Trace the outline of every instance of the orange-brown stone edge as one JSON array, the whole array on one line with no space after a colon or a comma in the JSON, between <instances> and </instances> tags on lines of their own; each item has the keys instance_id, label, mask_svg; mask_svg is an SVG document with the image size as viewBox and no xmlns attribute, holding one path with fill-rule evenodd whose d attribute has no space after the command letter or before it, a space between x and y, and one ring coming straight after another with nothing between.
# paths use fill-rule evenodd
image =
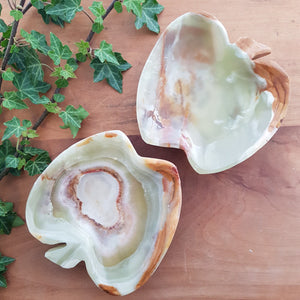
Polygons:
<instances>
[{"instance_id":1,"label":"orange-brown stone edge","mask_svg":"<svg viewBox=\"0 0 300 300\"><path fill-rule=\"evenodd\" d=\"M239 38L236 42L237 46L248 54L248 55L253 61L255 65L254 68L254 72L258 75L266 80L267 85L265 89L261 91L268 91L272 93L274 100L272 108L274 115L272 120L269 126L269 132L272 132L275 128L279 128L283 119L286 115L289 98L290 91L289 78L287 74L280 65L264 56L266 56L271 53L271 48L260 43L259 43L252 39L247 37L242 37L244 38Z\"/></svg>"},{"instance_id":2,"label":"orange-brown stone edge","mask_svg":"<svg viewBox=\"0 0 300 300\"><path fill-rule=\"evenodd\" d=\"M166 252L169 247L175 233L179 219L180 212L181 208L181 201L182 199L180 178L176 166L171 163L167 161L156 159L145 158L145 164L151 169L162 174L163 178L163 184L164 192L167 192L167 183L172 181L173 185L173 191L172 195L168 199L168 205L169 209L165 223L163 229L158 233L153 253L151 258L147 269L142 276L140 280L136 286L136 290L137 289L142 286L149 278L156 269Z\"/></svg>"},{"instance_id":3,"label":"orange-brown stone edge","mask_svg":"<svg viewBox=\"0 0 300 300\"><path fill-rule=\"evenodd\" d=\"M97 285L106 292L112 295L119 296L120 296L120 293L119 292L115 287L102 284Z\"/></svg>"}]
</instances>

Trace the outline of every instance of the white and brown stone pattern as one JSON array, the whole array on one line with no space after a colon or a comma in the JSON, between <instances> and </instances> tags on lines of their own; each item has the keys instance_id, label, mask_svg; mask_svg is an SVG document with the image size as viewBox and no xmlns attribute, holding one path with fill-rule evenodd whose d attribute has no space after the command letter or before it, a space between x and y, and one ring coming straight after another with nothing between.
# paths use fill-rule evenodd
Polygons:
<instances>
[{"instance_id":1,"label":"white and brown stone pattern","mask_svg":"<svg viewBox=\"0 0 300 300\"><path fill-rule=\"evenodd\" d=\"M117 295L124 295L132 292L145 283L156 269L168 249L176 229L179 217L181 205L181 191L179 175L176 168L173 164L162 160L139 157L125 134L119 131L112 131L98 134L90 137L70 147L57 157L37 180L29 196L26 209L26 215L27 225L32 235L42 242L48 244L59 244L45 253L46 257L53 262L65 268L72 268L81 261L85 262L87 271L95 284L110 293Z\"/></svg>"},{"instance_id":2,"label":"white and brown stone pattern","mask_svg":"<svg viewBox=\"0 0 300 300\"><path fill-rule=\"evenodd\" d=\"M289 81L287 75L276 63L264 60L257 62L258 59L271 53L269 48L248 38L239 39L236 44L230 43L225 28L216 18L207 14L187 13L172 22L158 40L147 61L140 78L137 96L137 117L141 135L145 142L153 145L183 149L186 153L192 167L200 174L219 172L238 164L252 155L270 139L278 129L285 114L289 95Z\"/></svg>"}]
</instances>

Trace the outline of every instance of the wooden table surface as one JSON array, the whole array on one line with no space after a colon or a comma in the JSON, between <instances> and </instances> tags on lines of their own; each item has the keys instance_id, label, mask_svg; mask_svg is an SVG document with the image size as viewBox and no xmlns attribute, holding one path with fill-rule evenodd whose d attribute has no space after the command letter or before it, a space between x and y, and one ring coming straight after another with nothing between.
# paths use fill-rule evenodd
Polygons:
<instances>
[{"instance_id":1,"label":"wooden table surface","mask_svg":"<svg viewBox=\"0 0 300 300\"><path fill-rule=\"evenodd\" d=\"M113 44L113 50L119 52L134 66L124 74L124 91L121 95L103 83L92 83L92 71L87 63L81 65L77 72L77 76L63 92L66 97L66 104L83 105L90 113L78 135L76 141L92 134L106 130L119 129L127 133L140 155L168 159L177 165L182 181L183 203L180 221L173 241L164 259L156 272L144 286L124 299L300 299L300 84L300 0L242 0L205 1L197 0L160 0L165 9L158 19L162 30L175 18L188 11L199 12L204 10L216 16L225 26L232 42L243 36L248 36L271 47L273 59L285 69L291 80L291 92L289 109L283 125L269 143L248 160L227 171L212 175L198 175L191 169L183 152L175 149L164 149L147 145L140 138L136 120L135 103L138 80L144 64L158 37L144 29L136 31L134 27L134 17L124 11L119 15L113 11L105 21L105 30L93 39L92 46L97 47L102 39ZM41 244L28 233L26 225L12 230L11 236L0 236L0 252L16 258L16 262L9 266L7 274L9 288L0 290L0 299L33 299L112 299L112 297L96 287L88 276L82 263L73 269L65 270L44 258L44 252L51 246ZM47 34L52 31L75 50L74 42L85 38L89 31L90 23L84 15L79 13L71 24L62 29L53 25L44 25L39 15L32 9L21 23L21 27L28 31L34 29ZM40 136L33 144L48 149L52 159L74 142L69 131L59 129L60 122L57 117L51 115L39 129ZM8 175L0 184L0 198L14 202L17 212L24 218L26 200L32 185L37 177L24 176L17 178ZM35 109L22 115L35 121L40 108ZM4 3L4 19L9 20L7 3ZM83 1L85 8L93 1ZM110 1L103 1L106 8Z\"/></svg>"}]
</instances>

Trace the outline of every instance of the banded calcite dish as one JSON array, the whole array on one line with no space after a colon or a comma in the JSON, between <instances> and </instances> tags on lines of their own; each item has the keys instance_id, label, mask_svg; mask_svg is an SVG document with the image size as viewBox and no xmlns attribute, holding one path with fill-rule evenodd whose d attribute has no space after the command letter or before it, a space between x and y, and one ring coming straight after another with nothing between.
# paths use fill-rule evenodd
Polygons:
<instances>
[{"instance_id":1,"label":"banded calcite dish","mask_svg":"<svg viewBox=\"0 0 300 300\"><path fill-rule=\"evenodd\" d=\"M46 252L45 256L53 262L65 268L72 268L81 261L85 262L87 271L94 283L109 293L116 295L124 295L132 292L145 283L158 266L166 252L171 242L178 222L181 206L181 189L179 176L176 168L172 163L162 160L139 157L126 135L120 131L112 131L94 135L75 144L60 154L48 167L35 182L28 199L26 209L26 218L28 229L33 236L43 243L56 246Z\"/></svg>"},{"instance_id":2,"label":"banded calcite dish","mask_svg":"<svg viewBox=\"0 0 300 300\"><path fill-rule=\"evenodd\" d=\"M187 13L171 23L160 37L152 51L147 61L140 77L137 96L137 117L141 136L146 143L159 146L179 148L184 150L192 167L199 173L212 173L221 171L236 165L249 157L259 149L271 138L278 128L285 114L289 91L289 83L287 75L277 64L271 61L257 59L271 53L269 48L248 38L239 39L235 44L230 43L226 30L216 18L207 14Z\"/></svg>"}]
</instances>

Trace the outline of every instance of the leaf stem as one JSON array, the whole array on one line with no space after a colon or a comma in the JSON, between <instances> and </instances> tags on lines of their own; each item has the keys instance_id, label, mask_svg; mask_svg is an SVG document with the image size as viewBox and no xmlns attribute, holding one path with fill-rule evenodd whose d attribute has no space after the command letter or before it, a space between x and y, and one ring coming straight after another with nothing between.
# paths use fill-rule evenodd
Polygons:
<instances>
[{"instance_id":1,"label":"leaf stem","mask_svg":"<svg viewBox=\"0 0 300 300\"><path fill-rule=\"evenodd\" d=\"M54 69L48 65L44 63L41 63L41 65L46 67L53 72L54 72Z\"/></svg>"},{"instance_id":2,"label":"leaf stem","mask_svg":"<svg viewBox=\"0 0 300 300\"><path fill-rule=\"evenodd\" d=\"M113 0L107 9L105 14L103 15L102 19L104 20L112 10L114 7L114 3L120 0ZM91 30L88 36L85 41L88 42L90 42L93 37L95 33Z\"/></svg>"},{"instance_id":3,"label":"leaf stem","mask_svg":"<svg viewBox=\"0 0 300 300\"><path fill-rule=\"evenodd\" d=\"M14 10L15 9L10 1L11 0L7 0L8 3L11 10Z\"/></svg>"},{"instance_id":4,"label":"leaf stem","mask_svg":"<svg viewBox=\"0 0 300 300\"><path fill-rule=\"evenodd\" d=\"M5 70L9 59L10 53L11 48L14 42L14 39L16 35L18 26L19 25L19 21L14 21L12 27L12 29L7 47L4 55L1 67L2 72L3 71ZM25 0L21 0L20 2L20 6L23 7ZM2 82L3 80L1 75L0 80L0 89L1 91ZM21 11L23 9L17 9Z\"/></svg>"},{"instance_id":5,"label":"leaf stem","mask_svg":"<svg viewBox=\"0 0 300 300\"><path fill-rule=\"evenodd\" d=\"M87 11L83 9L82 12L89 18L92 23L94 23L94 20L93 19Z\"/></svg>"},{"instance_id":6,"label":"leaf stem","mask_svg":"<svg viewBox=\"0 0 300 300\"><path fill-rule=\"evenodd\" d=\"M25 8L24 8L22 12L23 14L23 15L32 7L32 3L30 1Z\"/></svg>"}]
</instances>

